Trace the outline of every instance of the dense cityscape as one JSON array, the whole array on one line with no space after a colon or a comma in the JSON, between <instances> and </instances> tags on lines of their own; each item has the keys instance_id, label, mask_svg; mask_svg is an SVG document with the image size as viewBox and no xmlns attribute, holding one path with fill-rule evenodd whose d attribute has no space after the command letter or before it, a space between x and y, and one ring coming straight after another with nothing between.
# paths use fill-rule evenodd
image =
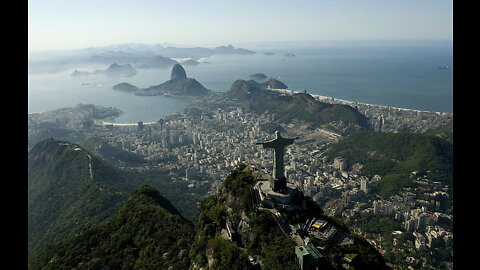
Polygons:
<instances>
[{"instance_id":1,"label":"dense cityscape","mask_svg":"<svg viewBox=\"0 0 480 270\"><path fill-rule=\"evenodd\" d=\"M430 264L440 262L432 260L432 254L440 253L447 266L452 267L452 219L452 208L448 192L450 187L415 171L410 172L416 187L403 188L400 193L385 199L369 193L370 185L381 180L380 174L370 178L359 174L363 164L351 164L351 170L346 170L349 160L339 157L327 157L328 146L342 138L340 134L320 128L312 129L309 125L298 122L275 124L275 116L268 114L258 115L217 96L211 103L222 104L214 109L202 107L177 113L151 123L120 124L99 120L119 113L113 108L108 108L101 117L94 117L91 105L79 105L69 113L62 112L52 112L29 115L29 134L34 136L38 126L48 122L77 131L86 137L100 137L113 146L135 154L149 162L134 168L140 170L156 167L169 170L173 181L181 181L191 189L206 185L211 185L210 193L215 193L221 182L231 170L242 164L249 164L272 171L272 153L256 145L255 142L273 139L273 130L281 128L286 137L300 136L297 142L286 149L285 170L287 179L318 203L328 215L340 218L356 233L363 236L384 255L392 269L413 269L419 265L428 270ZM451 119L451 114L424 112L354 104L372 119L383 123L376 130L397 132L407 128L414 131L423 131L442 126ZM386 220L396 228L387 235L381 229L374 231L365 226L367 220ZM117 167L133 167L126 163L118 162Z\"/></svg>"}]
</instances>

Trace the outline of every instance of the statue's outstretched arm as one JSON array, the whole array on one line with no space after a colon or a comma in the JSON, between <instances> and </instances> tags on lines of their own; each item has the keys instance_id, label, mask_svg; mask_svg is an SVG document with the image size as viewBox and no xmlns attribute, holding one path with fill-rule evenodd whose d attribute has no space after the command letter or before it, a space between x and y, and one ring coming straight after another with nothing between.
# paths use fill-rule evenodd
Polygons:
<instances>
[{"instance_id":1,"label":"statue's outstretched arm","mask_svg":"<svg viewBox=\"0 0 480 270\"><path fill-rule=\"evenodd\" d=\"M263 145L264 149L265 148L273 147L273 145L272 141L268 141L270 142L258 142L254 144L259 145Z\"/></svg>"}]
</instances>

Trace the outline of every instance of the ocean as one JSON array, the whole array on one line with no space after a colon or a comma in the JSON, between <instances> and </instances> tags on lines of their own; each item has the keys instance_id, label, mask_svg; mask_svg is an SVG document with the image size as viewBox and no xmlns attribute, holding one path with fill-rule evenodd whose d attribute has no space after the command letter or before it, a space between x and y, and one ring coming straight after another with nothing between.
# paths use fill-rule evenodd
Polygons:
<instances>
[{"instance_id":1,"label":"ocean","mask_svg":"<svg viewBox=\"0 0 480 270\"><path fill-rule=\"evenodd\" d=\"M194 66L184 66L188 77L196 79L207 88L219 92L227 91L236 79L248 79L251 74L260 73L277 78L291 89L340 99L372 104L412 109L441 112L453 112L453 54L451 45L408 45L402 46L386 45L388 46L298 47L293 46L252 49L258 53L251 55L217 55L200 59L201 64ZM130 77L110 77L103 75L92 75L76 77L69 76L74 69L56 73L29 74L28 105L28 113L39 112L74 106L78 103L117 107L126 113L114 120L118 123L128 123L157 121L161 118L184 108L191 102L187 99L158 96L136 96L131 93L112 90L113 85L123 82L127 82L142 88L162 83L169 79L171 69L162 69L138 70L137 75ZM82 71L92 71L96 69L105 69L109 66L87 66L75 68ZM438 69L447 65L450 69ZM267 51L274 55L265 55ZM291 53L295 56L285 56Z\"/></svg>"}]
</instances>

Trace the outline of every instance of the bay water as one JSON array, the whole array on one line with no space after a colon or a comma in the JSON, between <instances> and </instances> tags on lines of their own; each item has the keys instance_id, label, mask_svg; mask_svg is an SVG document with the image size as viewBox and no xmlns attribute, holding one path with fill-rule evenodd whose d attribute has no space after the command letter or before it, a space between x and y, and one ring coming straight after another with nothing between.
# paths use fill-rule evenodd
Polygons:
<instances>
[{"instance_id":1,"label":"bay water","mask_svg":"<svg viewBox=\"0 0 480 270\"><path fill-rule=\"evenodd\" d=\"M217 55L199 59L200 64L195 66L184 66L188 77L194 78L207 88L217 92L228 91L233 82L238 79L248 80L251 74L260 73L279 79L291 89L341 99L365 103L412 109L442 112L453 112L453 59L452 46L394 46L301 47L267 48L252 49L258 53L250 55ZM187 99L158 96L135 96L133 93L113 90L113 86L122 82L127 82L141 88L157 85L169 79L171 68L166 69L138 69L138 73L131 77L115 77L102 75L70 76L74 69L56 73L29 74L28 105L28 113L39 112L74 106L80 103L116 107L126 113L114 120L118 123L128 123L157 121L167 115L185 108L191 101ZM82 71L92 71L109 67L108 66L82 66L75 68ZM448 69L438 68L448 66Z\"/></svg>"}]
</instances>

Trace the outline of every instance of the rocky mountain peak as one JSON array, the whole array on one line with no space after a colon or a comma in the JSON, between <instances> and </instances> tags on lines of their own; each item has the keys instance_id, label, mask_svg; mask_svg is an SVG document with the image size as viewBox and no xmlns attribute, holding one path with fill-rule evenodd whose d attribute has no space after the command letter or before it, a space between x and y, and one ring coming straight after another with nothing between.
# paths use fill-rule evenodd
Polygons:
<instances>
[{"instance_id":1,"label":"rocky mountain peak","mask_svg":"<svg viewBox=\"0 0 480 270\"><path fill-rule=\"evenodd\" d=\"M184 68L179 64L175 64L172 69L171 74L171 75L170 79L173 80L183 79L187 79L186 72Z\"/></svg>"}]
</instances>

